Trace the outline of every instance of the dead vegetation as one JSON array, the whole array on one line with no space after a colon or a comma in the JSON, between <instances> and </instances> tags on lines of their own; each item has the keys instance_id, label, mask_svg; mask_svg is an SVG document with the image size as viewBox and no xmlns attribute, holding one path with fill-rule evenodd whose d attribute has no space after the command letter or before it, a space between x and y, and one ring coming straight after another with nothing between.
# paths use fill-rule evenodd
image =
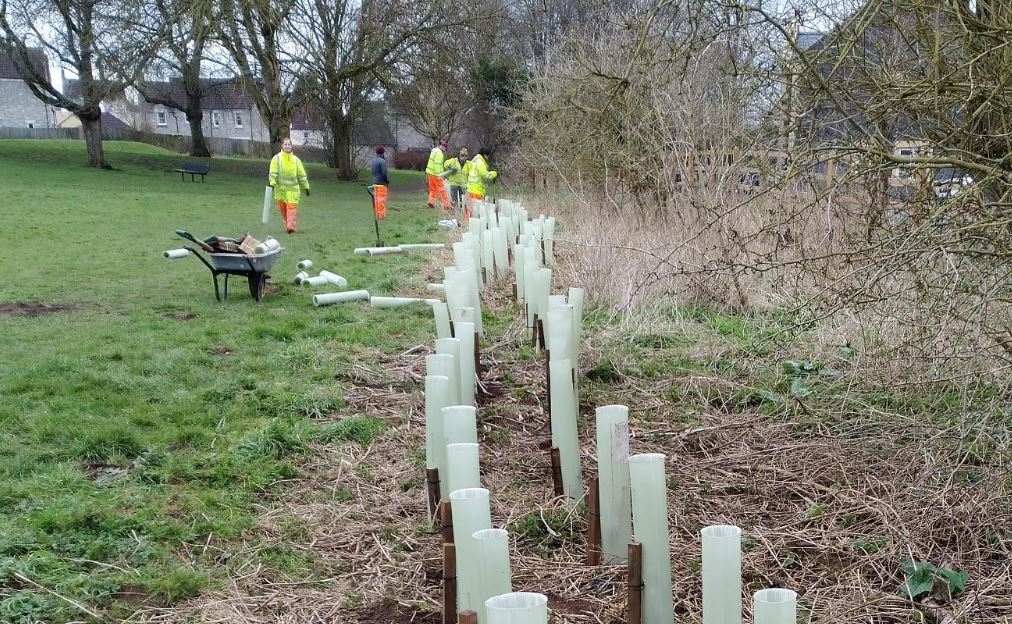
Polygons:
<instances>
[{"instance_id":1,"label":"dead vegetation","mask_svg":"<svg viewBox=\"0 0 1012 624\"><path fill-rule=\"evenodd\" d=\"M810 378L810 395L783 390L783 380L764 377L761 366L777 361L780 353L744 360L741 344L706 328L706 322L658 316L607 317L598 312L589 322L580 384L584 475L593 470L593 408L599 404L624 403L632 407L633 451L666 453L675 608L680 621L701 621L699 529L711 523L733 523L742 527L744 584L749 592L772 585L799 589L802 622L973 622L983 624L1005 622L1012 602L1009 476L1010 439L1006 428L984 414L959 418L944 410L933 417L851 390L838 396ZM338 372L347 385L348 408L334 419L364 414L381 418L389 428L369 444L315 445L309 463L265 505L254 540L264 548L282 548L312 563L284 574L252 564L252 552L220 552L234 571L223 587L179 608L143 607L130 622L438 622L441 597L441 537L426 521L424 473L424 419L421 386L426 345L397 354L363 353L362 363ZM554 622L615 623L624 621L624 567L583 565L585 524L581 508L570 510L552 497L546 442L542 359L523 342L514 309L502 292L487 302L497 319L483 348L487 394L478 401L483 484L491 491L493 524L510 529L514 588L549 594ZM968 573L966 591L950 597L938 582L930 595L916 604L901 595L904 559ZM208 556L215 546L194 544L192 556ZM741 367L720 367L719 362L742 362ZM834 383L847 386L847 370Z\"/></svg>"}]
</instances>

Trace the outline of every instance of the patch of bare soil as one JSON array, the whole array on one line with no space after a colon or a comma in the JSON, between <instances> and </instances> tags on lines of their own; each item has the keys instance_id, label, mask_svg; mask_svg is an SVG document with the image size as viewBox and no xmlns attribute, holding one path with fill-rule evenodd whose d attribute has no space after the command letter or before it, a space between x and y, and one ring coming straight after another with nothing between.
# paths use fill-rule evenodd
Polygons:
<instances>
[{"instance_id":1,"label":"patch of bare soil","mask_svg":"<svg viewBox=\"0 0 1012 624\"><path fill-rule=\"evenodd\" d=\"M961 422L946 429L870 406L816 419L800 409L795 416L769 416L729 400L689 402L684 396L732 396L737 384L696 371L691 375L647 379L623 374L597 384L581 380L581 413L591 414L593 406L614 403L631 405L632 453L659 452L667 454L668 500L674 605L680 622L701 622L700 529L710 524L735 524L743 529L743 585L747 594L772 585L799 590L801 612L810 623L865 622L880 624L927 621L1005 623L1012 608L1012 546L1007 437L987 437L991 459L986 467L972 461L964 441L971 438ZM228 553L233 577L221 588L175 608L143 607L130 620L141 622L214 621L250 624L274 622L436 623L441 606L441 537L427 518L424 470L424 408L422 390L426 345L397 354L363 352L336 376L346 386L347 408L334 419L362 413L384 419L390 427L370 445L342 444L315 446L301 474L268 502L246 550ZM493 525L510 529L513 589L550 595L554 623L609 624L625 622L625 566L584 566L586 520L553 496L546 442L549 435L542 360L521 357L522 327L518 321L482 345L487 395L479 399L482 484L490 490ZM969 573L968 593L946 602L941 616L900 596L902 558L907 556ZM282 577L257 564L255 549L276 545L313 556L318 568L299 578ZM614 336L588 333L582 361L585 369L603 360ZM585 482L593 475L595 443L593 425L580 428ZM490 297L490 306L503 314L507 308L505 293ZM745 621L751 621L751 600L745 600Z\"/></svg>"},{"instance_id":2,"label":"patch of bare soil","mask_svg":"<svg viewBox=\"0 0 1012 624\"><path fill-rule=\"evenodd\" d=\"M34 317L74 311L80 307L75 305L49 304L36 302L18 302L14 303L0 303L0 317Z\"/></svg>"}]
</instances>

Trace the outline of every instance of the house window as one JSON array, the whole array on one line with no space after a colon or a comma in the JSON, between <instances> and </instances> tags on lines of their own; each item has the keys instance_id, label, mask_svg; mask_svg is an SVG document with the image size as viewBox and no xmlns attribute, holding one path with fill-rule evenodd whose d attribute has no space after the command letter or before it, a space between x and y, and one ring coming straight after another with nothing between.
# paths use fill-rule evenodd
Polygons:
<instances>
[{"instance_id":1,"label":"house window","mask_svg":"<svg viewBox=\"0 0 1012 624\"><path fill-rule=\"evenodd\" d=\"M303 132L303 141L304 143L308 143L309 139L309 132Z\"/></svg>"},{"instance_id":2,"label":"house window","mask_svg":"<svg viewBox=\"0 0 1012 624\"><path fill-rule=\"evenodd\" d=\"M234 111L234 122L235 128L243 128L243 122L242 113L238 111Z\"/></svg>"},{"instance_id":3,"label":"house window","mask_svg":"<svg viewBox=\"0 0 1012 624\"><path fill-rule=\"evenodd\" d=\"M216 128L220 127L221 123L221 116L219 111L212 111L212 127Z\"/></svg>"},{"instance_id":4,"label":"house window","mask_svg":"<svg viewBox=\"0 0 1012 624\"><path fill-rule=\"evenodd\" d=\"M29 129L33 129L35 126L35 122L33 121L27 121L27 126Z\"/></svg>"},{"instance_id":5,"label":"house window","mask_svg":"<svg viewBox=\"0 0 1012 624\"><path fill-rule=\"evenodd\" d=\"M163 111L158 111L156 114L157 121L157 125L161 127L167 126L166 113Z\"/></svg>"}]
</instances>

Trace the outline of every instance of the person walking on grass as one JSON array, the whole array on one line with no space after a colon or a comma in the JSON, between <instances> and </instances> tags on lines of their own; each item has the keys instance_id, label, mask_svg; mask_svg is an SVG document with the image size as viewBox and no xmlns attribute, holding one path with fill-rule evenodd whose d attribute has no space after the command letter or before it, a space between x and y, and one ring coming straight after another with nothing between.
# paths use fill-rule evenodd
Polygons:
<instances>
[{"instance_id":1,"label":"person walking on grass","mask_svg":"<svg viewBox=\"0 0 1012 624\"><path fill-rule=\"evenodd\" d=\"M489 151L486 147L480 147L475 156L470 162L470 167L468 175L467 194L468 192L468 207L465 213L465 219L469 218L470 214L471 204L476 201L484 200L487 190L486 183L494 181L498 175L496 171L490 170L486 158Z\"/></svg>"},{"instance_id":2,"label":"person walking on grass","mask_svg":"<svg viewBox=\"0 0 1012 624\"><path fill-rule=\"evenodd\" d=\"M374 210L376 221L385 220L386 206L389 182L387 164L385 158L385 147L379 144L375 149L375 156L371 159L370 164L372 179Z\"/></svg>"},{"instance_id":3,"label":"person walking on grass","mask_svg":"<svg viewBox=\"0 0 1012 624\"><path fill-rule=\"evenodd\" d=\"M282 150L272 158L269 173L269 184L274 190L274 198L277 202L283 223L288 233L293 233L296 229L297 210L302 189L309 197L310 189L305 169L301 160L294 154L291 139L286 137L282 142Z\"/></svg>"},{"instance_id":4,"label":"person walking on grass","mask_svg":"<svg viewBox=\"0 0 1012 624\"><path fill-rule=\"evenodd\" d=\"M426 169L429 193L427 204L429 208L434 208L437 197L441 203L444 210L449 211L451 210L450 200L446 190L446 184L444 179L441 175L445 170L445 155L447 148L447 144L446 140L442 140L439 145L433 148L430 153Z\"/></svg>"},{"instance_id":5,"label":"person walking on grass","mask_svg":"<svg viewBox=\"0 0 1012 624\"><path fill-rule=\"evenodd\" d=\"M466 203L466 189L470 168L469 153L467 147L461 147L459 153L459 157L447 159L445 164L446 168L449 172L447 179L450 185L450 190L451 202L457 210L464 212L466 219L469 215Z\"/></svg>"}]
</instances>

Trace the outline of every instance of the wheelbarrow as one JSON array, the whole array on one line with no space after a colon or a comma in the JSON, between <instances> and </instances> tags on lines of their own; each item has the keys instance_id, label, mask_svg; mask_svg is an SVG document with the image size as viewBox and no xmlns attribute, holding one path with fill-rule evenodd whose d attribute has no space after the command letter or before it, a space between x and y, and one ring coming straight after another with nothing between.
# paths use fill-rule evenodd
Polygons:
<instances>
[{"instance_id":1,"label":"wheelbarrow","mask_svg":"<svg viewBox=\"0 0 1012 624\"><path fill-rule=\"evenodd\" d=\"M184 246L190 253L198 258L211 272L216 300L221 301L228 298L228 289L229 275L242 276L247 278L250 295L258 302L262 300L268 272L285 249L281 247L259 254L206 252L206 240L202 247L210 261L194 247ZM187 233L182 231L176 231L182 238L200 243ZM225 275L222 297L218 280L219 275Z\"/></svg>"}]
</instances>

